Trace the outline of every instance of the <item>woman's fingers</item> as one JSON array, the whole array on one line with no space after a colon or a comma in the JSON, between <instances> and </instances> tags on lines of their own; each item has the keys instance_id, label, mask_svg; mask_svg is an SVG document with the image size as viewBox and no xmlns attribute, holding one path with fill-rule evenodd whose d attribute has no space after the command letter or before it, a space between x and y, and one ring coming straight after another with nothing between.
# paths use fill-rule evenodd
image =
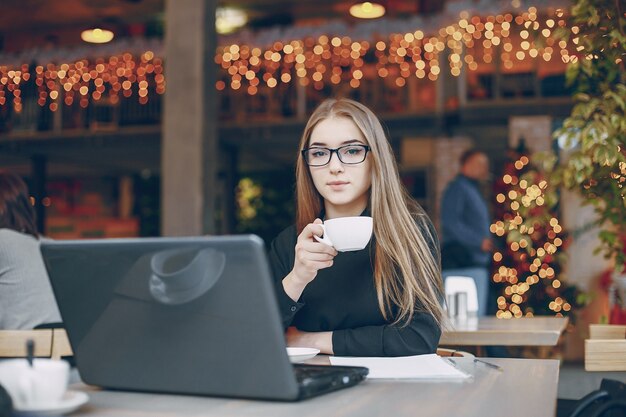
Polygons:
<instances>
[{"instance_id":1,"label":"woman's fingers","mask_svg":"<svg viewBox=\"0 0 626 417\"><path fill-rule=\"evenodd\" d=\"M334 260L334 255L327 253L319 253L302 250L296 252L296 256L299 261L325 261Z\"/></svg>"},{"instance_id":2,"label":"woman's fingers","mask_svg":"<svg viewBox=\"0 0 626 417\"><path fill-rule=\"evenodd\" d=\"M316 219L314 223L308 224L303 230L298 237L295 249L295 263L293 271L296 277L306 282L312 281L317 274L317 271L332 266L334 258L338 252L332 247L314 240L313 236L320 236L324 233L321 224L321 220Z\"/></svg>"},{"instance_id":3,"label":"woman's fingers","mask_svg":"<svg viewBox=\"0 0 626 417\"><path fill-rule=\"evenodd\" d=\"M327 254L333 257L337 255L336 249L331 246L316 241L308 240L304 240L297 243L296 247L296 251L301 250L306 251L312 253L322 253Z\"/></svg>"},{"instance_id":4,"label":"woman's fingers","mask_svg":"<svg viewBox=\"0 0 626 417\"><path fill-rule=\"evenodd\" d=\"M298 240L302 239L303 240L312 240L314 235L321 237L323 235L324 231L321 225L321 221L318 223L311 223L307 225L299 235ZM320 219L316 219L316 221L318 220Z\"/></svg>"},{"instance_id":5,"label":"woman's fingers","mask_svg":"<svg viewBox=\"0 0 626 417\"><path fill-rule=\"evenodd\" d=\"M315 221L320 223L311 223L306 226L305 227L298 237L296 248L296 255L299 250L302 250L313 253L325 253L334 257L337 255L337 251L331 246L316 241L313 237L314 235L320 237L323 235L323 230L320 219L316 219Z\"/></svg>"},{"instance_id":6,"label":"woman's fingers","mask_svg":"<svg viewBox=\"0 0 626 417\"><path fill-rule=\"evenodd\" d=\"M316 244L312 243L308 244L297 245L295 254L296 262L303 265L309 270L313 269L317 270L318 269L326 268L331 265L335 255L334 249L330 248L332 251L322 248L318 248L318 246L327 246L322 244ZM319 249L321 250L320 252L314 251Z\"/></svg>"}]
</instances>

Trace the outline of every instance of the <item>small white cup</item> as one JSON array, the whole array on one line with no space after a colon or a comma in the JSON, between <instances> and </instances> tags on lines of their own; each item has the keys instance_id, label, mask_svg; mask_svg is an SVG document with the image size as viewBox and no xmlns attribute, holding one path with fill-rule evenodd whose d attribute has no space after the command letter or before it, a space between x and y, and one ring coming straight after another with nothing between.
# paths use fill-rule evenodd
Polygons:
<instances>
[{"instance_id":1,"label":"small white cup","mask_svg":"<svg viewBox=\"0 0 626 417\"><path fill-rule=\"evenodd\" d=\"M0 383L8 392L17 410L35 408L53 407L59 403L66 391L69 377L69 365L66 361L49 359L34 359L32 368L26 359L15 359L0 362Z\"/></svg>"},{"instance_id":2,"label":"small white cup","mask_svg":"<svg viewBox=\"0 0 626 417\"><path fill-rule=\"evenodd\" d=\"M366 216L357 216L353 217L343 217L327 220L321 225L324 230L323 238L313 236L317 241L332 246L338 251L342 252L362 250L366 247L371 237L373 229L373 221L372 217Z\"/></svg>"}]
</instances>

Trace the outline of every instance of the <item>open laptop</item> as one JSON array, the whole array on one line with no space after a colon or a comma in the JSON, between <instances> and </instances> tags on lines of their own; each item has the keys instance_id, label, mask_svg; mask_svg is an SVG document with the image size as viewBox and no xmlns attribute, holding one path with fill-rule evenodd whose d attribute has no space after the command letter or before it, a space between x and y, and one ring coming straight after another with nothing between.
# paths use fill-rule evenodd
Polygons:
<instances>
[{"instance_id":1,"label":"open laptop","mask_svg":"<svg viewBox=\"0 0 626 417\"><path fill-rule=\"evenodd\" d=\"M82 380L86 383L112 389L294 401L357 384L367 376L367 368L305 365L290 363L263 241L255 235L185 238L155 238L53 241L42 242L41 249L56 298Z\"/></svg>"}]
</instances>

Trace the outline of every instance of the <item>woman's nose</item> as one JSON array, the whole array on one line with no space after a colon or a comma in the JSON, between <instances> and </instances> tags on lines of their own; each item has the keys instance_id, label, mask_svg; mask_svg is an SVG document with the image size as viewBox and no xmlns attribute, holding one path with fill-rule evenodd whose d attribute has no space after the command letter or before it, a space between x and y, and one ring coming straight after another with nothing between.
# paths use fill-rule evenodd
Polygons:
<instances>
[{"instance_id":1,"label":"woman's nose","mask_svg":"<svg viewBox=\"0 0 626 417\"><path fill-rule=\"evenodd\" d=\"M328 165L331 172L342 172L344 168L343 164L340 160L337 152L332 152L331 157Z\"/></svg>"}]
</instances>

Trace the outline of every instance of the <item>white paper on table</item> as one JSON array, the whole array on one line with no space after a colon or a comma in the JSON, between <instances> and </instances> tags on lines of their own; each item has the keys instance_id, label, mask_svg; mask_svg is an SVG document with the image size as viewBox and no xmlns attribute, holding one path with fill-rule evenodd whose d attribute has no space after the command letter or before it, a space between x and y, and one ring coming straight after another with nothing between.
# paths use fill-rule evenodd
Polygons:
<instances>
[{"instance_id":1,"label":"white paper on table","mask_svg":"<svg viewBox=\"0 0 626 417\"><path fill-rule=\"evenodd\" d=\"M471 375L459 369L443 358L435 354L425 354L423 355L396 357L343 357L331 356L330 361L332 365L354 366L363 366L369 368L368 378L373 379L463 379L470 378Z\"/></svg>"}]
</instances>

